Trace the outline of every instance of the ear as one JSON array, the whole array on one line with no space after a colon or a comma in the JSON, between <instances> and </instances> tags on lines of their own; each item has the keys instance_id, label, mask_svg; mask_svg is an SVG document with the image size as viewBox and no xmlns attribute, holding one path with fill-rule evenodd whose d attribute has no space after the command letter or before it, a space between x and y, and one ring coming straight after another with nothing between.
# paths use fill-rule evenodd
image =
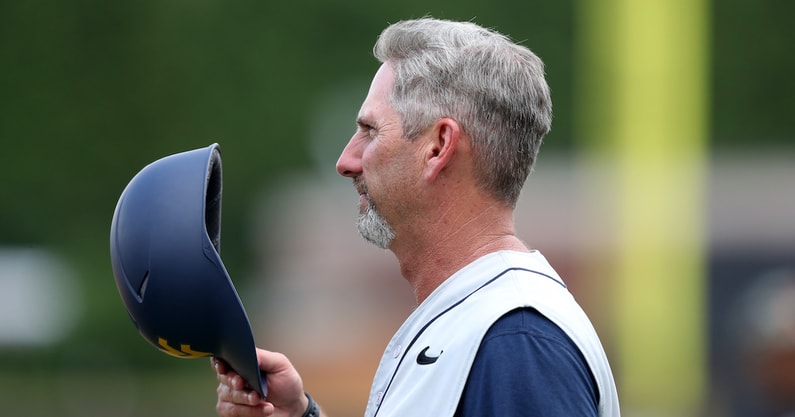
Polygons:
<instances>
[{"instance_id":1,"label":"ear","mask_svg":"<svg viewBox=\"0 0 795 417\"><path fill-rule=\"evenodd\" d=\"M442 172L452 164L454 156L458 150L459 144L461 140L462 132L461 128L457 121L451 118L442 118L435 123L431 131L431 135L426 154L426 167L424 175L427 181L432 181L439 177Z\"/></svg>"}]
</instances>

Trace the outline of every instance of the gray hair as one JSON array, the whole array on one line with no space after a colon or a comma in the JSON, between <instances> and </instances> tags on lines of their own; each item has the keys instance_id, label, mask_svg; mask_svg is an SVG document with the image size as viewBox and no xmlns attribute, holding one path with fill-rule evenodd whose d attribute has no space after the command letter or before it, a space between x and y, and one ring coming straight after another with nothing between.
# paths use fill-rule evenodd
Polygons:
<instances>
[{"instance_id":1,"label":"gray hair","mask_svg":"<svg viewBox=\"0 0 795 417\"><path fill-rule=\"evenodd\" d=\"M544 77L544 64L531 50L513 42L506 36L473 23L441 20L426 17L392 24L381 33L372 51L378 60L391 66L395 75L395 83L390 99L391 104L401 116L404 136L412 140L441 117L454 118L472 139L476 181L494 197L514 207L524 184L531 171L544 135L551 129L552 109L549 88Z\"/></svg>"}]
</instances>

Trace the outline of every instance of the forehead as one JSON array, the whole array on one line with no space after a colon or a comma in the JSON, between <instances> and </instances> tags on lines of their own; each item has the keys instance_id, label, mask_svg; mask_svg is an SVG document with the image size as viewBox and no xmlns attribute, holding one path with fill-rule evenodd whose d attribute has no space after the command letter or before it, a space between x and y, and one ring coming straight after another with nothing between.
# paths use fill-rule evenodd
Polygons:
<instances>
[{"instance_id":1,"label":"forehead","mask_svg":"<svg viewBox=\"0 0 795 417\"><path fill-rule=\"evenodd\" d=\"M389 64L384 63L379 68L373 78L367 95L359 112L358 118L361 120L370 120L382 115L386 112L394 112L389 103L389 96L391 93L394 82L394 74Z\"/></svg>"}]
</instances>

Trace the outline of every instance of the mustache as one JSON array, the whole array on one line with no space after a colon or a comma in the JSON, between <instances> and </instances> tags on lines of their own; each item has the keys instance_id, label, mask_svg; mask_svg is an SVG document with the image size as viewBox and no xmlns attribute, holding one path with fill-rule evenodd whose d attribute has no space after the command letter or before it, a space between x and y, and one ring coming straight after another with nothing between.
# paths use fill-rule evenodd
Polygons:
<instances>
[{"instance_id":1,"label":"mustache","mask_svg":"<svg viewBox=\"0 0 795 417\"><path fill-rule=\"evenodd\" d=\"M355 177L353 180L353 185L356 191L360 194L367 194L368 190L367 186L364 181L361 177Z\"/></svg>"}]
</instances>

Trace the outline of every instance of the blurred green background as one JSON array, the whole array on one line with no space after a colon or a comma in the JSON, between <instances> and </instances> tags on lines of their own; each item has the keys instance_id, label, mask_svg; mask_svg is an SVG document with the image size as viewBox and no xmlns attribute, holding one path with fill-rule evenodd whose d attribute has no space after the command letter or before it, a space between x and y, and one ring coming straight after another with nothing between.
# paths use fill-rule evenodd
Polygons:
<instances>
[{"instance_id":1,"label":"blurred green background","mask_svg":"<svg viewBox=\"0 0 795 417\"><path fill-rule=\"evenodd\" d=\"M3 416L183 416L214 415L215 380L207 362L174 360L145 345L130 323L117 294L109 263L108 240L110 220L120 191L140 168L161 156L220 142L224 161L223 258L232 277L241 289L254 284L262 252L252 231L254 209L267 189L274 189L295 174L327 175L354 126L355 111L377 66L370 53L375 37L387 23L428 14L442 18L472 20L521 40L545 60L555 106L555 122L542 153L569 155L578 153L574 110L577 106L573 82L578 63L577 1L407 1L378 4L354 0L343 2L303 0L282 3L262 1L5 1L0 2L0 239L0 273L4 303L0 347L0 405ZM795 55L791 54L795 28L789 21L795 12L795 2L716 0L710 4L709 153L794 155ZM329 92L346 97L350 105L334 114L322 114ZM46 336L13 329L15 325L33 327ZM36 276L22 285L14 277ZM732 415L725 408L707 415ZM54 318L30 318L49 311Z\"/></svg>"}]
</instances>

